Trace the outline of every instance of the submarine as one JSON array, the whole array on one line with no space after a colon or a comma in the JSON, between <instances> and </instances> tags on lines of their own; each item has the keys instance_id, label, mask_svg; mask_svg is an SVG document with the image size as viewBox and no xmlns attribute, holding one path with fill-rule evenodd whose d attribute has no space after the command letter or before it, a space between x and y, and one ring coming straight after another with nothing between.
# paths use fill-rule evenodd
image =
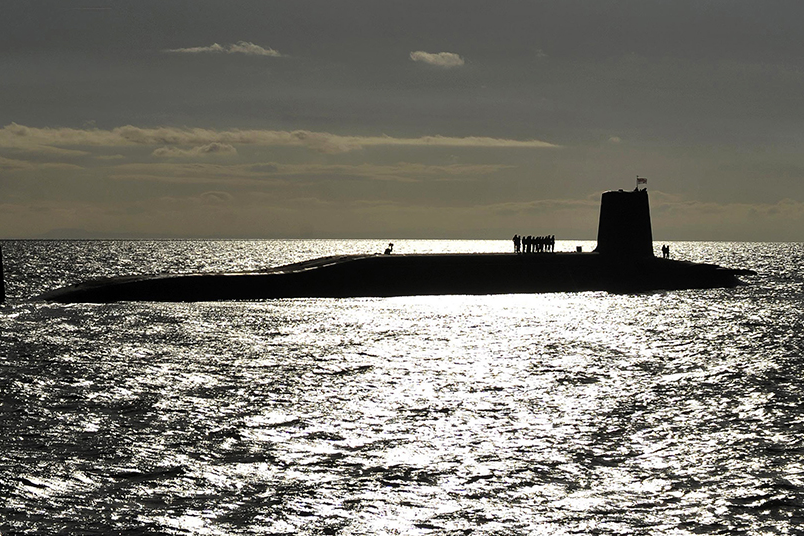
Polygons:
<instances>
[{"instance_id":1,"label":"submarine","mask_svg":"<svg viewBox=\"0 0 804 536\"><path fill-rule=\"evenodd\" d=\"M122 301L182 302L323 297L331 298L430 295L466 295L596 291L616 293L636 293L661 290L724 288L745 284L738 276L756 274L751 270L725 268L717 265L659 258L654 255L649 204L647 188L603 192L601 199L597 243L595 251L521 254L516 253L378 254L329 256L253 272L176 274L124 276L91 280L45 292L33 299L64 303L104 303Z\"/></svg>"}]
</instances>

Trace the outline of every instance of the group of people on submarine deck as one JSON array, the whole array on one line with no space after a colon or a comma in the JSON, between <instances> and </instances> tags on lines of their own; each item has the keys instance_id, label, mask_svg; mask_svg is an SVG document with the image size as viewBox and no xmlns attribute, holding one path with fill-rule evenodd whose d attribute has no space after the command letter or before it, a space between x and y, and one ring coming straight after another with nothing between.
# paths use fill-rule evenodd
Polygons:
<instances>
[{"instance_id":1,"label":"group of people on submarine deck","mask_svg":"<svg viewBox=\"0 0 804 536\"><path fill-rule=\"evenodd\" d=\"M516 233L512 238L515 253L533 253L554 252L555 244L555 235L537 236L520 236Z\"/></svg>"}]
</instances>

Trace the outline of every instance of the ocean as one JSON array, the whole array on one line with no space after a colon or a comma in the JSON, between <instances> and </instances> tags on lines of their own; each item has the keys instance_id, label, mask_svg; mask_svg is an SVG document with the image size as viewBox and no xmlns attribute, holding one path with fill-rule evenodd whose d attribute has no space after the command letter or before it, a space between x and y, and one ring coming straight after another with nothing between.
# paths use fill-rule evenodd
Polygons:
<instances>
[{"instance_id":1,"label":"ocean","mask_svg":"<svg viewBox=\"0 0 804 536\"><path fill-rule=\"evenodd\" d=\"M330 254L382 252L389 240L121 241L2 241L7 299L0 313L0 534L335 535L491 535L804 534L804 243L670 242L671 257L757 270L740 288L627 294L577 293L341 299L289 299L245 302L179 303L49 304L29 299L55 287L95 277L139 273L255 270ZM393 240L395 252L510 251L510 241ZM556 251L592 250L594 242L557 241Z\"/></svg>"}]
</instances>

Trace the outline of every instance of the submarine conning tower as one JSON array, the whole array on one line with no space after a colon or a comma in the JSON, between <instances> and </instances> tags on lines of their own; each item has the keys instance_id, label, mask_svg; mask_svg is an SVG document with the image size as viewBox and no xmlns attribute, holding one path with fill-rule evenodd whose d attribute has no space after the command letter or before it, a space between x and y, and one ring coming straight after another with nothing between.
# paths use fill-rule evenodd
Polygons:
<instances>
[{"instance_id":1,"label":"submarine conning tower","mask_svg":"<svg viewBox=\"0 0 804 536\"><path fill-rule=\"evenodd\" d=\"M601 201L596 252L607 255L628 256L653 256L653 244L648 194L646 189L636 189L632 191L619 190L603 192Z\"/></svg>"}]
</instances>

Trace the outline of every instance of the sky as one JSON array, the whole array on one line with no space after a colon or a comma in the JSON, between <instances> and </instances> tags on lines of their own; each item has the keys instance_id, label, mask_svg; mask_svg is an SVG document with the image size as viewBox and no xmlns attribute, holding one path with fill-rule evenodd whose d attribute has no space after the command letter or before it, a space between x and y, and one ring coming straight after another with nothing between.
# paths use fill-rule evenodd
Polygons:
<instances>
[{"instance_id":1,"label":"sky","mask_svg":"<svg viewBox=\"0 0 804 536\"><path fill-rule=\"evenodd\" d=\"M634 188L636 176L647 177L655 240L804 241L804 51L804 1L723 0L4 0L0 20L0 238L164 237L255 238L507 238L514 234L554 234L559 239L595 239L602 191Z\"/></svg>"}]
</instances>

